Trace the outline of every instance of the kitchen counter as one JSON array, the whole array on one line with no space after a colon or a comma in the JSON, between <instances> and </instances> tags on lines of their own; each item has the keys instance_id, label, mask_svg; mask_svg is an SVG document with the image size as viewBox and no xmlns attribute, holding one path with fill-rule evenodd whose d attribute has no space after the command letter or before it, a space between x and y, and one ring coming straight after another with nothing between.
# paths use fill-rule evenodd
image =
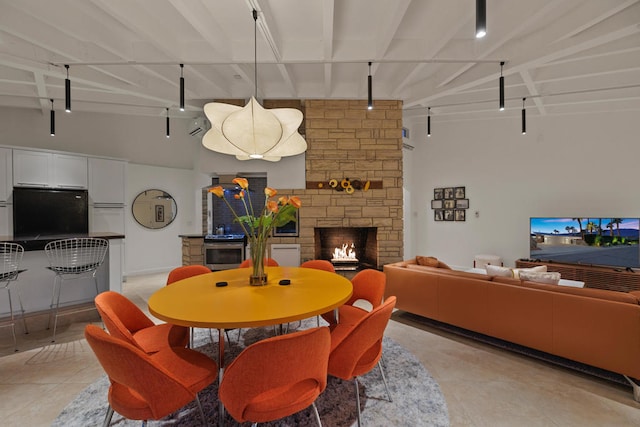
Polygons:
<instances>
[{"instance_id":1,"label":"kitchen counter","mask_svg":"<svg viewBox=\"0 0 640 427\"><path fill-rule=\"evenodd\" d=\"M72 238L87 238L85 237L102 238L107 240L118 239L123 239L126 237L122 234L109 232L93 232L95 233L79 234L64 234L49 236L18 237L10 236L0 236L0 242L6 242L17 243L23 246L26 251L34 251L43 250L47 243L57 240Z\"/></svg>"}]
</instances>

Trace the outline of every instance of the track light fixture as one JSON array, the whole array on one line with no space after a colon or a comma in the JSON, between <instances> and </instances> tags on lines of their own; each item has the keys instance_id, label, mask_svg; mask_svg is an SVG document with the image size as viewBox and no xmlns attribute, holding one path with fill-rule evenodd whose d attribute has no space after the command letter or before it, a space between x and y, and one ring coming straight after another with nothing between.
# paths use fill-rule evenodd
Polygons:
<instances>
[{"instance_id":1,"label":"track light fixture","mask_svg":"<svg viewBox=\"0 0 640 427\"><path fill-rule=\"evenodd\" d=\"M166 108L166 138L170 138L170 123L169 112L169 108Z\"/></svg>"},{"instance_id":2,"label":"track light fixture","mask_svg":"<svg viewBox=\"0 0 640 427\"><path fill-rule=\"evenodd\" d=\"M184 68L184 64L181 63L180 66L181 70L180 83L180 111L184 111L185 109L185 98L184 81L183 72Z\"/></svg>"},{"instance_id":3,"label":"track light fixture","mask_svg":"<svg viewBox=\"0 0 640 427\"><path fill-rule=\"evenodd\" d=\"M430 107L428 107L427 125L427 137L430 137L431 135L431 120L430 111Z\"/></svg>"},{"instance_id":4,"label":"track light fixture","mask_svg":"<svg viewBox=\"0 0 640 427\"><path fill-rule=\"evenodd\" d=\"M70 111L71 113L71 85L69 77L69 65L65 64L66 71L67 75L65 81L65 111L69 113Z\"/></svg>"},{"instance_id":5,"label":"track light fixture","mask_svg":"<svg viewBox=\"0 0 640 427\"><path fill-rule=\"evenodd\" d=\"M483 38L486 34L486 0L476 0L476 38Z\"/></svg>"},{"instance_id":6,"label":"track light fixture","mask_svg":"<svg viewBox=\"0 0 640 427\"><path fill-rule=\"evenodd\" d=\"M526 113L525 104L526 98L523 98L522 117L522 134L525 135L526 133Z\"/></svg>"},{"instance_id":7,"label":"track light fixture","mask_svg":"<svg viewBox=\"0 0 640 427\"><path fill-rule=\"evenodd\" d=\"M54 104L54 100L52 99L50 99L51 104L50 119L50 134L51 136L55 136L55 117Z\"/></svg>"},{"instance_id":8,"label":"track light fixture","mask_svg":"<svg viewBox=\"0 0 640 427\"><path fill-rule=\"evenodd\" d=\"M368 80L368 108L369 110L373 109L372 88L372 81L371 68L372 62L368 62L369 69Z\"/></svg>"},{"instance_id":9,"label":"track light fixture","mask_svg":"<svg viewBox=\"0 0 640 427\"><path fill-rule=\"evenodd\" d=\"M501 61L500 63L501 71L500 69L499 88L499 108L502 112L505 108L504 85L504 78L502 74L505 61Z\"/></svg>"}]
</instances>

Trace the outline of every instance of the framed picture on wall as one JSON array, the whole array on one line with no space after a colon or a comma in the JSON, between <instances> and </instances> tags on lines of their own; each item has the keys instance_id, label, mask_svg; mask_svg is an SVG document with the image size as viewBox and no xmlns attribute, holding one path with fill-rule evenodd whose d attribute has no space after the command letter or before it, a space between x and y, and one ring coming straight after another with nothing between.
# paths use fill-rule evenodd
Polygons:
<instances>
[{"instance_id":1,"label":"framed picture on wall","mask_svg":"<svg viewBox=\"0 0 640 427\"><path fill-rule=\"evenodd\" d=\"M442 209L443 207L443 200L432 200L431 203L431 208L434 209Z\"/></svg>"},{"instance_id":2,"label":"framed picture on wall","mask_svg":"<svg viewBox=\"0 0 640 427\"><path fill-rule=\"evenodd\" d=\"M444 212L444 220L447 221L454 221L454 210L452 209L445 209Z\"/></svg>"},{"instance_id":3,"label":"framed picture on wall","mask_svg":"<svg viewBox=\"0 0 640 427\"><path fill-rule=\"evenodd\" d=\"M447 187L449 188L444 188L444 199L454 199L454 188L452 187Z\"/></svg>"},{"instance_id":4,"label":"framed picture on wall","mask_svg":"<svg viewBox=\"0 0 640 427\"><path fill-rule=\"evenodd\" d=\"M434 191L434 198L435 200L439 200L444 198L443 193L443 188L435 188Z\"/></svg>"},{"instance_id":5,"label":"framed picture on wall","mask_svg":"<svg viewBox=\"0 0 640 427\"><path fill-rule=\"evenodd\" d=\"M454 209L456 204L456 201L453 199L447 199L449 200L444 200L444 208L447 209Z\"/></svg>"},{"instance_id":6,"label":"framed picture on wall","mask_svg":"<svg viewBox=\"0 0 640 427\"><path fill-rule=\"evenodd\" d=\"M444 219L444 214L442 209L437 209L435 210L434 211L434 221L443 221Z\"/></svg>"},{"instance_id":7,"label":"framed picture on wall","mask_svg":"<svg viewBox=\"0 0 640 427\"><path fill-rule=\"evenodd\" d=\"M162 205L155 205L155 218L156 222L164 222L164 206Z\"/></svg>"},{"instance_id":8,"label":"framed picture on wall","mask_svg":"<svg viewBox=\"0 0 640 427\"><path fill-rule=\"evenodd\" d=\"M455 187L454 190L454 198L457 199L465 199L466 195L465 197L466 190L465 192L465 187Z\"/></svg>"},{"instance_id":9,"label":"framed picture on wall","mask_svg":"<svg viewBox=\"0 0 640 427\"><path fill-rule=\"evenodd\" d=\"M455 200L455 208L460 209L468 209L469 207L469 200L467 199L459 199Z\"/></svg>"},{"instance_id":10,"label":"framed picture on wall","mask_svg":"<svg viewBox=\"0 0 640 427\"><path fill-rule=\"evenodd\" d=\"M463 209L457 209L453 212L455 212L455 221L465 221L466 215L466 211Z\"/></svg>"}]
</instances>

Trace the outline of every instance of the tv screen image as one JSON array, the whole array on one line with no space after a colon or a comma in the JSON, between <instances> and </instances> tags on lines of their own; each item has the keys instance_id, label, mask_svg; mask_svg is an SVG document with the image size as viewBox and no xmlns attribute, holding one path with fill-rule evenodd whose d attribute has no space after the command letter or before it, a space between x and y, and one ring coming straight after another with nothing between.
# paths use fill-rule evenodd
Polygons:
<instances>
[{"instance_id":1,"label":"tv screen image","mask_svg":"<svg viewBox=\"0 0 640 427\"><path fill-rule=\"evenodd\" d=\"M591 265L640 268L640 218L601 218L585 217L581 218L551 217L536 217L530 219L530 258L536 260Z\"/></svg>"},{"instance_id":2,"label":"tv screen image","mask_svg":"<svg viewBox=\"0 0 640 427\"><path fill-rule=\"evenodd\" d=\"M80 235L88 233L88 190L45 189L33 188L22 188L16 187L13 191L13 207L14 237L39 238L43 237Z\"/></svg>"}]
</instances>

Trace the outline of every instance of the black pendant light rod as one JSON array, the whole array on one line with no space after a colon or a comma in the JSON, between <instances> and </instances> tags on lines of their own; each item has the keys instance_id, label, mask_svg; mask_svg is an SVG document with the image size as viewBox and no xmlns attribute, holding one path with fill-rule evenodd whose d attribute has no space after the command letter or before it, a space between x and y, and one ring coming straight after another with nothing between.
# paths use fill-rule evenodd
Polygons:
<instances>
[{"instance_id":1,"label":"black pendant light rod","mask_svg":"<svg viewBox=\"0 0 640 427\"><path fill-rule=\"evenodd\" d=\"M431 107L428 107L427 125L427 137L430 137L431 135L431 118L430 111Z\"/></svg>"},{"instance_id":2,"label":"black pendant light rod","mask_svg":"<svg viewBox=\"0 0 640 427\"><path fill-rule=\"evenodd\" d=\"M50 99L51 104L50 119L50 134L51 136L55 136L55 117L54 104L54 100L52 99Z\"/></svg>"},{"instance_id":3,"label":"black pendant light rod","mask_svg":"<svg viewBox=\"0 0 640 427\"><path fill-rule=\"evenodd\" d=\"M185 109L185 90L183 72L184 68L184 64L181 63L180 66L181 70L180 83L180 111L184 111Z\"/></svg>"},{"instance_id":4,"label":"black pendant light rod","mask_svg":"<svg viewBox=\"0 0 640 427\"><path fill-rule=\"evenodd\" d=\"M255 95L256 101L258 97L258 93L257 70L257 21L258 15L257 10L253 9L252 13L254 21L254 79L255 91Z\"/></svg>"},{"instance_id":5,"label":"black pendant light rod","mask_svg":"<svg viewBox=\"0 0 640 427\"><path fill-rule=\"evenodd\" d=\"M166 138L170 138L170 123L169 112L169 108L166 108L166 115L167 113L166 120Z\"/></svg>"},{"instance_id":6,"label":"black pendant light rod","mask_svg":"<svg viewBox=\"0 0 640 427\"><path fill-rule=\"evenodd\" d=\"M486 0L476 0L476 38L483 38L486 34Z\"/></svg>"},{"instance_id":7,"label":"black pendant light rod","mask_svg":"<svg viewBox=\"0 0 640 427\"><path fill-rule=\"evenodd\" d=\"M522 100L523 102L522 113L522 133L523 135L526 134L526 113L525 104L526 98L523 98Z\"/></svg>"},{"instance_id":8,"label":"black pendant light rod","mask_svg":"<svg viewBox=\"0 0 640 427\"><path fill-rule=\"evenodd\" d=\"M504 84L504 76L502 75L503 69L503 67L505 63L503 60L500 64L501 70L500 69L499 90L499 107L500 111L503 111L505 107L505 96L504 89L505 91Z\"/></svg>"},{"instance_id":9,"label":"black pendant light rod","mask_svg":"<svg viewBox=\"0 0 640 427\"><path fill-rule=\"evenodd\" d=\"M71 86L69 76L69 65L65 64L65 66L67 74L65 81L65 111L67 112L71 112Z\"/></svg>"},{"instance_id":10,"label":"black pendant light rod","mask_svg":"<svg viewBox=\"0 0 640 427\"><path fill-rule=\"evenodd\" d=\"M373 109L372 88L372 81L371 68L372 62L368 62L369 69L368 80L368 109Z\"/></svg>"}]
</instances>

